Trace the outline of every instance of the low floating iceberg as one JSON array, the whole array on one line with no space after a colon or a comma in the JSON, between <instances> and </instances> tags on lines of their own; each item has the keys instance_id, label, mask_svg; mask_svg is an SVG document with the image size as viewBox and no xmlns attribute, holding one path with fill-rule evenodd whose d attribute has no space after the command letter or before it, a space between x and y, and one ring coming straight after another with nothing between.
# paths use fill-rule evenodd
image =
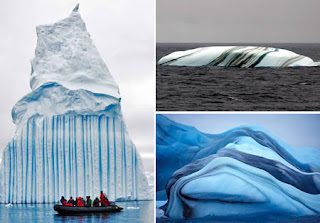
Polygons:
<instances>
[{"instance_id":1,"label":"low floating iceberg","mask_svg":"<svg viewBox=\"0 0 320 223\"><path fill-rule=\"evenodd\" d=\"M101 189L105 192L111 200L138 200L153 199L152 188L149 187L139 154L127 131L121 109L118 85L113 79L92 41L78 10L78 5L69 17L54 24L36 27L38 38L35 57L32 61L32 70L30 83L32 91L16 103L12 111L13 122L17 125L14 137L4 150L0 167L0 203L46 203L59 201L61 194L66 197L75 196L98 195Z\"/></svg>"},{"instance_id":2,"label":"low floating iceberg","mask_svg":"<svg viewBox=\"0 0 320 223\"><path fill-rule=\"evenodd\" d=\"M268 47L242 46L214 46L210 47L204 47L182 51L174 52L161 58L157 63L161 65L184 66L208 66L231 67L242 67L246 68L261 67L286 67L309 66L319 66L319 62L314 62L311 58L283 49Z\"/></svg>"},{"instance_id":3,"label":"low floating iceberg","mask_svg":"<svg viewBox=\"0 0 320 223\"><path fill-rule=\"evenodd\" d=\"M215 135L202 133L192 127L176 123L161 115L157 115L157 193L165 189L167 196L167 203L161 207L167 217L178 219L189 218L208 218L230 216L257 216L274 214L281 215L292 215L299 216L320 214L320 166L319 162L320 156L320 150L310 148L296 149L273 137L260 127L241 127L233 129L224 133Z\"/></svg>"}]
</instances>

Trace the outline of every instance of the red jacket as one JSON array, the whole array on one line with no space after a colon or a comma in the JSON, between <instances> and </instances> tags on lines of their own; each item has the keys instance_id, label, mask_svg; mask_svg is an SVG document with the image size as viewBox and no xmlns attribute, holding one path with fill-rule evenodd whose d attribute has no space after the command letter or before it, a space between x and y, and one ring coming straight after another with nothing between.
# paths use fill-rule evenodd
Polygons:
<instances>
[{"instance_id":1,"label":"red jacket","mask_svg":"<svg viewBox=\"0 0 320 223\"><path fill-rule=\"evenodd\" d=\"M100 199L102 199L106 197L103 192L102 194L101 192L100 197Z\"/></svg>"},{"instance_id":2,"label":"red jacket","mask_svg":"<svg viewBox=\"0 0 320 223\"><path fill-rule=\"evenodd\" d=\"M80 207L84 207L84 201L80 196L77 202L77 206Z\"/></svg>"},{"instance_id":3,"label":"red jacket","mask_svg":"<svg viewBox=\"0 0 320 223\"><path fill-rule=\"evenodd\" d=\"M63 201L62 204L64 206L73 206L73 204L69 203L68 203L65 201Z\"/></svg>"},{"instance_id":4,"label":"red jacket","mask_svg":"<svg viewBox=\"0 0 320 223\"><path fill-rule=\"evenodd\" d=\"M102 193L100 195L100 200L101 206L109 206L109 201L106 196Z\"/></svg>"}]
</instances>

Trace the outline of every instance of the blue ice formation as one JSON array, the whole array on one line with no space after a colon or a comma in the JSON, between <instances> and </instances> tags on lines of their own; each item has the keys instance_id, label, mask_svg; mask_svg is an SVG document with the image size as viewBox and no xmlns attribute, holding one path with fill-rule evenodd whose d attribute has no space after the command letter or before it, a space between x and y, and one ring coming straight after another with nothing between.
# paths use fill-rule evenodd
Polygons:
<instances>
[{"instance_id":1,"label":"blue ice formation","mask_svg":"<svg viewBox=\"0 0 320 223\"><path fill-rule=\"evenodd\" d=\"M269 214L286 215L320 215L320 150L310 148L298 149L290 146L258 127L246 126L236 128L220 134L205 134L192 127L177 123L161 115L157 115L157 194L165 189L167 196L167 203L162 208L166 216L177 219L190 218L207 218L229 216L256 216Z\"/></svg>"},{"instance_id":2,"label":"blue ice formation","mask_svg":"<svg viewBox=\"0 0 320 223\"><path fill-rule=\"evenodd\" d=\"M247 68L256 67L286 67L309 66L320 66L320 62L314 62L311 58L283 49L268 47L244 46L213 46L211 47L204 47L182 51L177 51L163 57L159 60L158 64L163 65L186 66L208 66L231 67L243 67Z\"/></svg>"},{"instance_id":3,"label":"blue ice formation","mask_svg":"<svg viewBox=\"0 0 320 223\"><path fill-rule=\"evenodd\" d=\"M32 61L32 71L30 83L32 91L17 102L12 111L13 122L17 125L14 137L4 150L0 167L0 203L42 203L57 202L62 194L67 197L74 196L98 195L101 189L105 192L111 200L137 200L152 199L153 197L144 172L140 156L126 129L126 125L122 116L118 86L112 77L94 45L78 11L74 10L69 17L52 25L38 26L37 31L38 38L35 57Z\"/></svg>"}]
</instances>

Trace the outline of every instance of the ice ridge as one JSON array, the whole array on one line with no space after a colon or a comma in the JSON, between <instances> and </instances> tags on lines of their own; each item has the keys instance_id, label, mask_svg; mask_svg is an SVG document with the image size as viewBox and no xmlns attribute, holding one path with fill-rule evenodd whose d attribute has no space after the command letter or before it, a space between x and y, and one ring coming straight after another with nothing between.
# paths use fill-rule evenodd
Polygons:
<instances>
[{"instance_id":1,"label":"ice ridge","mask_svg":"<svg viewBox=\"0 0 320 223\"><path fill-rule=\"evenodd\" d=\"M318 161L320 157L320 151L316 149L297 149L286 144L261 128L248 126L235 128L220 134L205 134L192 127L175 122L162 115L157 115L157 191L159 200L167 200L166 204L162 206L165 216L178 219L191 218L208 218L228 216L254 216L270 214L293 215L297 216L310 215L316 215L320 213L320 167ZM162 190L166 190L166 197L163 197Z\"/></svg>"}]
</instances>

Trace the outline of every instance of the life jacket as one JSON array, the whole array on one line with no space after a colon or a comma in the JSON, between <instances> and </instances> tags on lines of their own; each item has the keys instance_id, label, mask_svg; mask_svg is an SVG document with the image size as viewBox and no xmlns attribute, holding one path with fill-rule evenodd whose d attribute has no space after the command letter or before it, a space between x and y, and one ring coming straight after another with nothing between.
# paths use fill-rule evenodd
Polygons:
<instances>
[{"instance_id":1,"label":"life jacket","mask_svg":"<svg viewBox=\"0 0 320 223\"><path fill-rule=\"evenodd\" d=\"M77 206L80 207L84 207L84 200L80 197L79 197L77 202Z\"/></svg>"},{"instance_id":2,"label":"life jacket","mask_svg":"<svg viewBox=\"0 0 320 223\"><path fill-rule=\"evenodd\" d=\"M95 207L99 207L99 199L95 199L93 203L94 208Z\"/></svg>"},{"instance_id":3,"label":"life jacket","mask_svg":"<svg viewBox=\"0 0 320 223\"><path fill-rule=\"evenodd\" d=\"M103 192L102 194L101 192L100 197L100 199L102 199L106 197Z\"/></svg>"},{"instance_id":4,"label":"life jacket","mask_svg":"<svg viewBox=\"0 0 320 223\"><path fill-rule=\"evenodd\" d=\"M100 201L101 202L101 206L109 206L109 199L108 201L107 197L103 197Z\"/></svg>"},{"instance_id":5,"label":"life jacket","mask_svg":"<svg viewBox=\"0 0 320 223\"><path fill-rule=\"evenodd\" d=\"M72 206L74 205L70 203L67 203L63 204L63 206Z\"/></svg>"},{"instance_id":6,"label":"life jacket","mask_svg":"<svg viewBox=\"0 0 320 223\"><path fill-rule=\"evenodd\" d=\"M61 201L60 202L64 205L66 205L64 204L68 201L67 200L63 198L59 200Z\"/></svg>"},{"instance_id":7,"label":"life jacket","mask_svg":"<svg viewBox=\"0 0 320 223\"><path fill-rule=\"evenodd\" d=\"M87 198L86 201L86 207L91 207L92 205L92 200L89 198Z\"/></svg>"}]
</instances>

